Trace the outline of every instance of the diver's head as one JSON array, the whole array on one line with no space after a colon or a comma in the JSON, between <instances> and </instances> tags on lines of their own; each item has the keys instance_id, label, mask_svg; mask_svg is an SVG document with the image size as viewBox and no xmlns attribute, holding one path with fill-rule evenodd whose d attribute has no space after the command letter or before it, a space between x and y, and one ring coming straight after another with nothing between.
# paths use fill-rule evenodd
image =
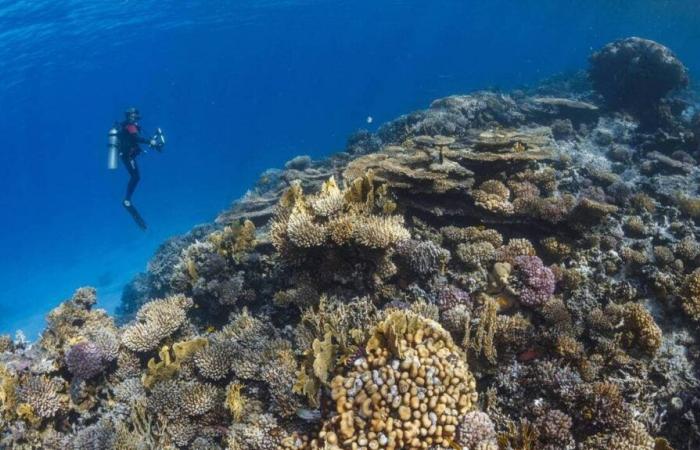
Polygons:
<instances>
[{"instance_id":1,"label":"diver's head","mask_svg":"<svg viewBox=\"0 0 700 450\"><path fill-rule=\"evenodd\" d=\"M129 107L125 112L126 119L128 122L135 123L140 119L140 115L138 109L134 107Z\"/></svg>"}]
</instances>

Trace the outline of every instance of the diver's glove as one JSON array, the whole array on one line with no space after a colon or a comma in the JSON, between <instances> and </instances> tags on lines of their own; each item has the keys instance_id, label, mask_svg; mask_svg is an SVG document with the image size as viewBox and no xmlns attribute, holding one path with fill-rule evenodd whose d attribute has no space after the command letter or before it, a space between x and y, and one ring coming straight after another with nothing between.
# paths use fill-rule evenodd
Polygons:
<instances>
[{"instance_id":1,"label":"diver's glove","mask_svg":"<svg viewBox=\"0 0 700 450\"><path fill-rule=\"evenodd\" d=\"M149 142L149 146L152 148L156 148L157 144L157 142L155 138L151 138Z\"/></svg>"}]
</instances>

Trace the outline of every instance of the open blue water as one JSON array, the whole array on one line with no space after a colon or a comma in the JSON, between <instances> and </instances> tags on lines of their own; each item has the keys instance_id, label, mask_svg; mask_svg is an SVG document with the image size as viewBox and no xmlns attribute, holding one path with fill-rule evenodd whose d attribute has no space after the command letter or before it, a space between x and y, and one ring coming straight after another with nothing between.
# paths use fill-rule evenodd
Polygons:
<instances>
[{"instance_id":1,"label":"open blue water","mask_svg":"<svg viewBox=\"0 0 700 450\"><path fill-rule=\"evenodd\" d=\"M427 106L436 97L488 87L512 88L564 71L583 69L590 51L615 38L637 35L660 41L672 48L695 74L700 70L700 7L697 1L625 0L478 0L337 0L229 0L39 0L0 2L0 333L22 328L31 339L41 330L44 315L80 285L96 285L103 305L111 310L117 303L123 284L144 266L160 241L210 219L245 191L261 172L298 154L323 155L342 148L348 133L366 126L367 115L375 118L371 128L402 113ZM130 104L140 107L146 132L160 125L169 136L166 152L141 156L142 181L133 200L149 222L149 232L141 233L121 207L127 172L106 170L106 131Z\"/></svg>"}]
</instances>

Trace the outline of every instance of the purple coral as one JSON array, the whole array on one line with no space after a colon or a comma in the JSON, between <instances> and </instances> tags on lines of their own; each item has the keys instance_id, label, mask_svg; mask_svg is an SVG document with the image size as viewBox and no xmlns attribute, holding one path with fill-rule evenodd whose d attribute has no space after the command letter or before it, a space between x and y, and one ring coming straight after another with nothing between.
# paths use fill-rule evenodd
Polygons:
<instances>
[{"instance_id":1,"label":"purple coral","mask_svg":"<svg viewBox=\"0 0 700 450\"><path fill-rule=\"evenodd\" d=\"M555 276L551 269L545 266L540 258L536 256L519 256L514 259L515 267L514 275L519 286L519 299L522 304L533 307L539 306L546 302L552 295L555 292L556 282Z\"/></svg>"},{"instance_id":2,"label":"purple coral","mask_svg":"<svg viewBox=\"0 0 700 450\"><path fill-rule=\"evenodd\" d=\"M457 439L460 444L469 448L475 448L478 443L495 439L496 435L494 424L486 413L479 411L472 411L464 415L461 422L458 427L457 432Z\"/></svg>"},{"instance_id":3,"label":"purple coral","mask_svg":"<svg viewBox=\"0 0 700 450\"><path fill-rule=\"evenodd\" d=\"M67 353L65 357L65 361L69 371L77 378L85 380L92 378L103 371L105 367L105 359L102 350L94 343L90 341L82 341L72 346Z\"/></svg>"},{"instance_id":4,"label":"purple coral","mask_svg":"<svg viewBox=\"0 0 700 450\"><path fill-rule=\"evenodd\" d=\"M465 305L468 309L471 305L471 297L468 293L454 286L448 285L439 292L436 303L440 311L445 311L450 310L459 305Z\"/></svg>"}]
</instances>

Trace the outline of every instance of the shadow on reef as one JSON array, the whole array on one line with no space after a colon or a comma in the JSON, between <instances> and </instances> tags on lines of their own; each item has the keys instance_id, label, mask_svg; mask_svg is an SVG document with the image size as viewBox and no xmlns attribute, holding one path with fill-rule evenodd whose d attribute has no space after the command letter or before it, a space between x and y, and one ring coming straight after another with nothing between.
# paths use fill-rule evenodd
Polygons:
<instances>
[{"instance_id":1,"label":"shadow on reef","mask_svg":"<svg viewBox=\"0 0 700 450\"><path fill-rule=\"evenodd\" d=\"M611 43L592 56L589 73L555 78L531 89L504 93L483 91L435 100L428 109L403 116L381 127L377 133L360 132L350 138L345 151L316 162L303 155L263 174L254 188L214 222L163 243L148 266L125 290L116 322L95 306L96 291L85 287L49 314L48 328L34 345L4 337L0 341L0 447L23 449L394 449L690 450L700 447L700 402L698 326L700 319L700 245L697 241L700 121L687 86L687 70L669 50L653 41L631 38Z\"/></svg>"}]
</instances>

